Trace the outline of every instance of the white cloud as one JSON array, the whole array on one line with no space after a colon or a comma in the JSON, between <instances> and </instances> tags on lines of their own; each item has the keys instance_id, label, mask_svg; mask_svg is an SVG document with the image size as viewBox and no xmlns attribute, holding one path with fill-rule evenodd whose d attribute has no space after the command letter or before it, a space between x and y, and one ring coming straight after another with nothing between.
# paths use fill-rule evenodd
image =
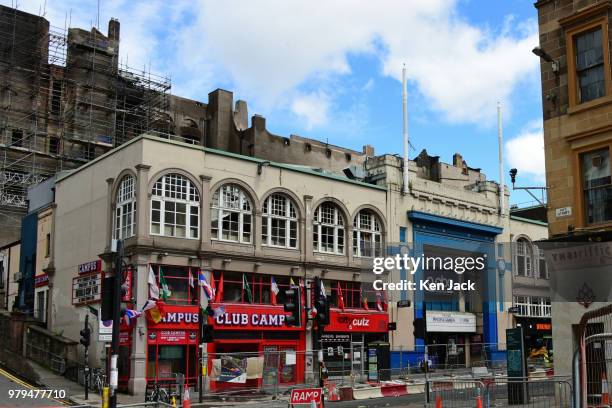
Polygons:
<instances>
[{"instance_id":1,"label":"white cloud","mask_svg":"<svg viewBox=\"0 0 612 408\"><path fill-rule=\"evenodd\" d=\"M129 64L140 68L151 61L153 70L162 70L172 75L174 92L191 97L202 97L216 85L231 89L252 104L268 110L282 109L308 118L309 126L324 126L328 108L313 105L313 98L324 94L330 104L338 94L337 81L351 73L350 55L367 55L379 60L382 74L400 80L402 62L406 64L410 82L409 99L414 102L416 89L432 112L443 121L468 124L495 123L495 101L503 100L507 117L511 109L510 97L519 82L537 71L538 61L529 51L538 41L535 21L517 21L509 15L497 31L476 27L459 17L456 0L383 0L375 2L357 2L350 0L331 0L314 4L309 0L283 2L276 0L172 2L115 0L102 2L100 25L105 28L109 16L118 17L122 23L121 55L124 60L129 55ZM96 21L95 4L74 0L47 0L48 16L55 25L63 25L66 11L72 10L72 26L87 27ZM40 0L26 0L21 8L37 13Z\"/></svg>"},{"instance_id":2,"label":"white cloud","mask_svg":"<svg viewBox=\"0 0 612 408\"><path fill-rule=\"evenodd\" d=\"M543 182L545 179L545 169L544 146L543 132L541 122L535 123L530 124L517 136L507 141L505 145L505 149L507 160L509 167L518 169L519 177L521 174L533 177L536 181Z\"/></svg>"},{"instance_id":3,"label":"white cloud","mask_svg":"<svg viewBox=\"0 0 612 408\"><path fill-rule=\"evenodd\" d=\"M291 111L296 115L306 121L306 128L311 129L314 127L326 124L328 120L328 113L330 106L329 97L324 93L319 92L307 94L299 95L294 98L291 107Z\"/></svg>"}]
</instances>

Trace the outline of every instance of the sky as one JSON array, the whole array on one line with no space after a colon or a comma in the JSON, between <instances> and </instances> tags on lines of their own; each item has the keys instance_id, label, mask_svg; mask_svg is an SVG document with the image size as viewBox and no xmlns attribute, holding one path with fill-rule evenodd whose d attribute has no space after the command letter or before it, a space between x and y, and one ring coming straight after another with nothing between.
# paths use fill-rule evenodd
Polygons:
<instances>
[{"instance_id":1,"label":"sky","mask_svg":"<svg viewBox=\"0 0 612 408\"><path fill-rule=\"evenodd\" d=\"M454 153L460 152L470 167L482 168L488 179L498 181L497 101L502 105L506 185L509 168L518 168L517 185L544 186L544 159L539 59L530 52L538 44L537 13L532 0L389 0L367 1L341 0L311 1L251 0L247 1L177 0L19 0L16 5L21 10L43 15L55 26L89 27L98 25L104 34L110 17L119 19L121 26L120 57L123 63L171 77L173 94L207 102L207 94L218 87L232 91L235 99L247 100L250 115L259 114L265 117L268 130L282 136L296 134L359 150L366 144L374 145L377 154L403 152L402 134L401 73L405 64L408 81L410 158L414 158L423 149L449 163ZM511 203L528 205L533 199L523 192L516 191L511 194ZM2 4L14 6L15 0L1 0Z\"/></svg>"}]
</instances>

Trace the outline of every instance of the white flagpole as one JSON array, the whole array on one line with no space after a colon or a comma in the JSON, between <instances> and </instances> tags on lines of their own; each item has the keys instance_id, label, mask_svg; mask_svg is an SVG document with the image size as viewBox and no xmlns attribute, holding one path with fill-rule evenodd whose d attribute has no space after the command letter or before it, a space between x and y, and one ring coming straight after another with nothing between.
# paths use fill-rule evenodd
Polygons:
<instances>
[{"instance_id":1,"label":"white flagpole","mask_svg":"<svg viewBox=\"0 0 612 408\"><path fill-rule=\"evenodd\" d=\"M406 69L404 64L402 71L402 97L403 119L403 146L404 150L403 165L403 184L402 191L404 195L408 193L409 179L409 161L408 157L409 153L409 145L408 122L407 97L407 90Z\"/></svg>"}]
</instances>

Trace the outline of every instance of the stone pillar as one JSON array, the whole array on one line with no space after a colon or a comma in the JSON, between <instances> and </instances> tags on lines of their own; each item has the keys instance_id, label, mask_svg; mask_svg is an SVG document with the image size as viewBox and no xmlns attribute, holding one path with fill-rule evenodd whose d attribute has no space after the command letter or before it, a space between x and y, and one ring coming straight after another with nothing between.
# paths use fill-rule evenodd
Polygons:
<instances>
[{"instance_id":1,"label":"stone pillar","mask_svg":"<svg viewBox=\"0 0 612 408\"><path fill-rule=\"evenodd\" d=\"M313 197L310 195L304 195L304 207L305 211L304 218L304 226L301 231L303 231L301 235L302 239L302 244L301 248L303 253L302 260L306 262L313 260L313 239L312 241L313 233L313 223L314 209L312 208L313 202L312 203Z\"/></svg>"},{"instance_id":2,"label":"stone pillar","mask_svg":"<svg viewBox=\"0 0 612 408\"><path fill-rule=\"evenodd\" d=\"M143 164L139 164L135 166L137 171L136 200L136 205L137 209L136 214L136 234L139 240L144 239L149 237L149 222L150 214L149 210L150 206L149 202L148 181L148 173L151 167L151 166Z\"/></svg>"},{"instance_id":3,"label":"stone pillar","mask_svg":"<svg viewBox=\"0 0 612 408\"><path fill-rule=\"evenodd\" d=\"M211 177L207 175L200 175L201 186L202 194L200 202L200 237L201 241L199 250L206 251L211 249L211 198L210 185Z\"/></svg>"},{"instance_id":4,"label":"stone pillar","mask_svg":"<svg viewBox=\"0 0 612 408\"><path fill-rule=\"evenodd\" d=\"M253 221L254 225L252 227L252 241L254 244L255 257L263 257L262 242L262 235L263 229L262 224L263 220L261 208L256 208L253 212ZM268 232L271 233L271 231Z\"/></svg>"},{"instance_id":5,"label":"stone pillar","mask_svg":"<svg viewBox=\"0 0 612 408\"><path fill-rule=\"evenodd\" d=\"M113 194L113 188L114 178L106 178L107 186L107 212L106 212L109 216L109 221L107 222L106 233L106 247L110 249L110 243L113 237L113 228L115 213L115 200Z\"/></svg>"},{"instance_id":6,"label":"stone pillar","mask_svg":"<svg viewBox=\"0 0 612 408\"><path fill-rule=\"evenodd\" d=\"M354 260L353 251L353 228L351 220L347 220L345 230L345 252L347 259L348 265L353 265Z\"/></svg>"},{"instance_id":7,"label":"stone pillar","mask_svg":"<svg viewBox=\"0 0 612 408\"><path fill-rule=\"evenodd\" d=\"M146 387L147 341L147 319L143 316L136 320L136 325L133 330L132 335L132 348L130 358L130 378L128 382L128 389L131 394L136 395L144 395ZM133 287L135 303L140 308L148 298L148 257L145 255L137 255L134 261L135 265L133 280Z\"/></svg>"}]
</instances>

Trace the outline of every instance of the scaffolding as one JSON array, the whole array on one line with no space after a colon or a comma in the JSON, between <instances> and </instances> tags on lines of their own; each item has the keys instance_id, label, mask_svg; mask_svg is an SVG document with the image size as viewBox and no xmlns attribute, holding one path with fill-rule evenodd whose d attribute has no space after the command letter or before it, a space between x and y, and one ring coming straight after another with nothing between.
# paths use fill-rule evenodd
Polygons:
<instances>
[{"instance_id":1,"label":"scaffolding","mask_svg":"<svg viewBox=\"0 0 612 408\"><path fill-rule=\"evenodd\" d=\"M108 35L104 35L97 29L62 28L51 26L45 18L0 5L0 83L2 95L0 110L0 240L6 228L19 228L20 219L27 209L27 191L29 186L45 180L59 171L75 168L140 134L155 133L168 136L173 130L169 112L171 83L169 78L153 74L147 69L138 70L119 63L119 22L110 20Z\"/></svg>"}]
</instances>

